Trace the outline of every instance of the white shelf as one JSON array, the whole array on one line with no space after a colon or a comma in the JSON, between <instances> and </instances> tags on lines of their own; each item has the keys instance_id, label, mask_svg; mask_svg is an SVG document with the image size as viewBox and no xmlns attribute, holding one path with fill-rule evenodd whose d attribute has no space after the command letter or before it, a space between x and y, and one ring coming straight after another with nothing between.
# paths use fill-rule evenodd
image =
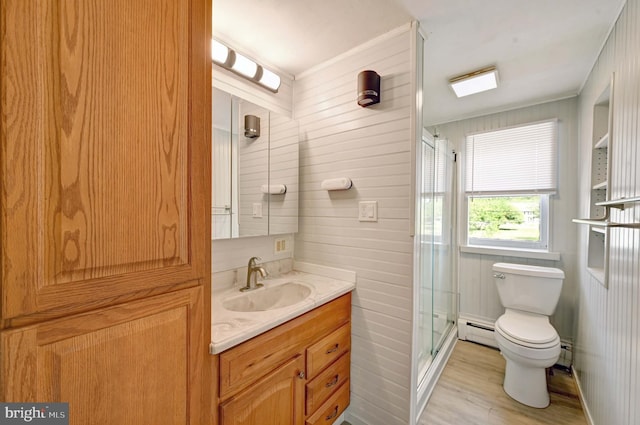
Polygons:
<instances>
[{"instance_id":1,"label":"white shelf","mask_svg":"<svg viewBox=\"0 0 640 425\"><path fill-rule=\"evenodd\" d=\"M594 146L594 149L605 148L609 147L608 146L609 140L609 134L608 132L598 140Z\"/></svg>"},{"instance_id":2,"label":"white shelf","mask_svg":"<svg viewBox=\"0 0 640 425\"><path fill-rule=\"evenodd\" d=\"M604 285L606 281L605 280L605 276L606 276L604 268L588 267L587 268L587 269L591 275L601 283Z\"/></svg>"},{"instance_id":3,"label":"white shelf","mask_svg":"<svg viewBox=\"0 0 640 425\"><path fill-rule=\"evenodd\" d=\"M591 230L592 231L596 233L605 234L605 228L601 227L592 227Z\"/></svg>"},{"instance_id":4,"label":"white shelf","mask_svg":"<svg viewBox=\"0 0 640 425\"><path fill-rule=\"evenodd\" d=\"M584 219L572 219L572 222L579 224L584 224L593 226L597 226L601 228L621 228L640 229L640 223L623 223L611 222L606 220L600 219L593 219L588 218Z\"/></svg>"},{"instance_id":5,"label":"white shelf","mask_svg":"<svg viewBox=\"0 0 640 425\"><path fill-rule=\"evenodd\" d=\"M595 190L606 189L607 187L608 182L607 181L603 181L593 186L592 189Z\"/></svg>"}]
</instances>

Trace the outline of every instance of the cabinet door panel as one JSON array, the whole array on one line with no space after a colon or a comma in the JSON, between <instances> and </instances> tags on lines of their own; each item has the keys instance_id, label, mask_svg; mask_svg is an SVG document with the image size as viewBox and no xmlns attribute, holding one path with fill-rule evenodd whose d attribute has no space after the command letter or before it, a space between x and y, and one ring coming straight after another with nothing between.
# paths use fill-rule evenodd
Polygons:
<instances>
[{"instance_id":1,"label":"cabinet door panel","mask_svg":"<svg viewBox=\"0 0 640 425\"><path fill-rule=\"evenodd\" d=\"M305 380L299 377L300 373L304 371L304 356L300 355L286 363L248 389L234 396L220 406L220 425L302 425L304 421L304 392Z\"/></svg>"},{"instance_id":2,"label":"cabinet door panel","mask_svg":"<svg viewBox=\"0 0 640 425\"><path fill-rule=\"evenodd\" d=\"M204 323L202 316L203 288L193 288L90 313L31 326L18 330L8 330L1 333L0 344L3 353L2 376L0 396L7 401L52 401L69 402L71 424L146 424L150 425L201 424L199 405L202 394L202 352L206 350L201 337Z\"/></svg>"},{"instance_id":3,"label":"cabinet door panel","mask_svg":"<svg viewBox=\"0 0 640 425\"><path fill-rule=\"evenodd\" d=\"M5 319L56 309L65 314L96 306L138 297L141 293L197 279L209 273L205 269L208 220L210 113L210 61L207 57L210 13L205 0L118 0L108 1L67 0L49 1L23 0L0 2L3 71L0 77L1 209L2 239L2 314Z\"/></svg>"}]
</instances>

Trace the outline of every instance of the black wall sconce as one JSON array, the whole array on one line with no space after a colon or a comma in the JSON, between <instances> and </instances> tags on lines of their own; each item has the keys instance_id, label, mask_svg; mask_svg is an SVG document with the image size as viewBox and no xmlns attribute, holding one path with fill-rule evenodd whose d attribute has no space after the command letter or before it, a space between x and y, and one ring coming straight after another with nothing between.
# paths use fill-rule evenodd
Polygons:
<instances>
[{"instance_id":1,"label":"black wall sconce","mask_svg":"<svg viewBox=\"0 0 640 425\"><path fill-rule=\"evenodd\" d=\"M380 102L380 76L374 71L370 70L366 70L358 73L358 97L357 101L359 106L366 107L376 104Z\"/></svg>"}]
</instances>

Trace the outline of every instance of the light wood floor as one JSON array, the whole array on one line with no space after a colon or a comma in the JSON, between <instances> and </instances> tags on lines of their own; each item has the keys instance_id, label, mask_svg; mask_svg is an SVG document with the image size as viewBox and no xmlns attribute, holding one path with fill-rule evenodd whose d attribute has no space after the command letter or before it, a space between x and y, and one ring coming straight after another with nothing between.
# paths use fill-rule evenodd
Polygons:
<instances>
[{"instance_id":1,"label":"light wood floor","mask_svg":"<svg viewBox=\"0 0 640 425\"><path fill-rule=\"evenodd\" d=\"M419 422L420 425L544 425L548 424L579 425L587 425L572 377L564 371L553 369L553 375L547 378L551 402L550 406L544 409L537 409L523 405L512 399L505 393L502 387L505 361L498 350L465 341L458 341L451 356Z\"/></svg>"}]
</instances>

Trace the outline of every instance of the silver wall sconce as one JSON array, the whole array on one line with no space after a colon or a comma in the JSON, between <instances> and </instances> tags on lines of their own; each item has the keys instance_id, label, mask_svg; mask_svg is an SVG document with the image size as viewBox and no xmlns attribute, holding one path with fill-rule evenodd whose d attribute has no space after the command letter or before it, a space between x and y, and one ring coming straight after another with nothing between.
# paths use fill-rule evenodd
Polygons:
<instances>
[{"instance_id":1,"label":"silver wall sconce","mask_svg":"<svg viewBox=\"0 0 640 425\"><path fill-rule=\"evenodd\" d=\"M260 137L260 117L253 115L244 115L244 136L251 139Z\"/></svg>"},{"instance_id":2,"label":"silver wall sconce","mask_svg":"<svg viewBox=\"0 0 640 425\"><path fill-rule=\"evenodd\" d=\"M273 72L256 63L249 58L233 50L216 40L212 39L211 44L211 54L213 63L233 72L275 93L277 93L281 83L280 77Z\"/></svg>"}]
</instances>

